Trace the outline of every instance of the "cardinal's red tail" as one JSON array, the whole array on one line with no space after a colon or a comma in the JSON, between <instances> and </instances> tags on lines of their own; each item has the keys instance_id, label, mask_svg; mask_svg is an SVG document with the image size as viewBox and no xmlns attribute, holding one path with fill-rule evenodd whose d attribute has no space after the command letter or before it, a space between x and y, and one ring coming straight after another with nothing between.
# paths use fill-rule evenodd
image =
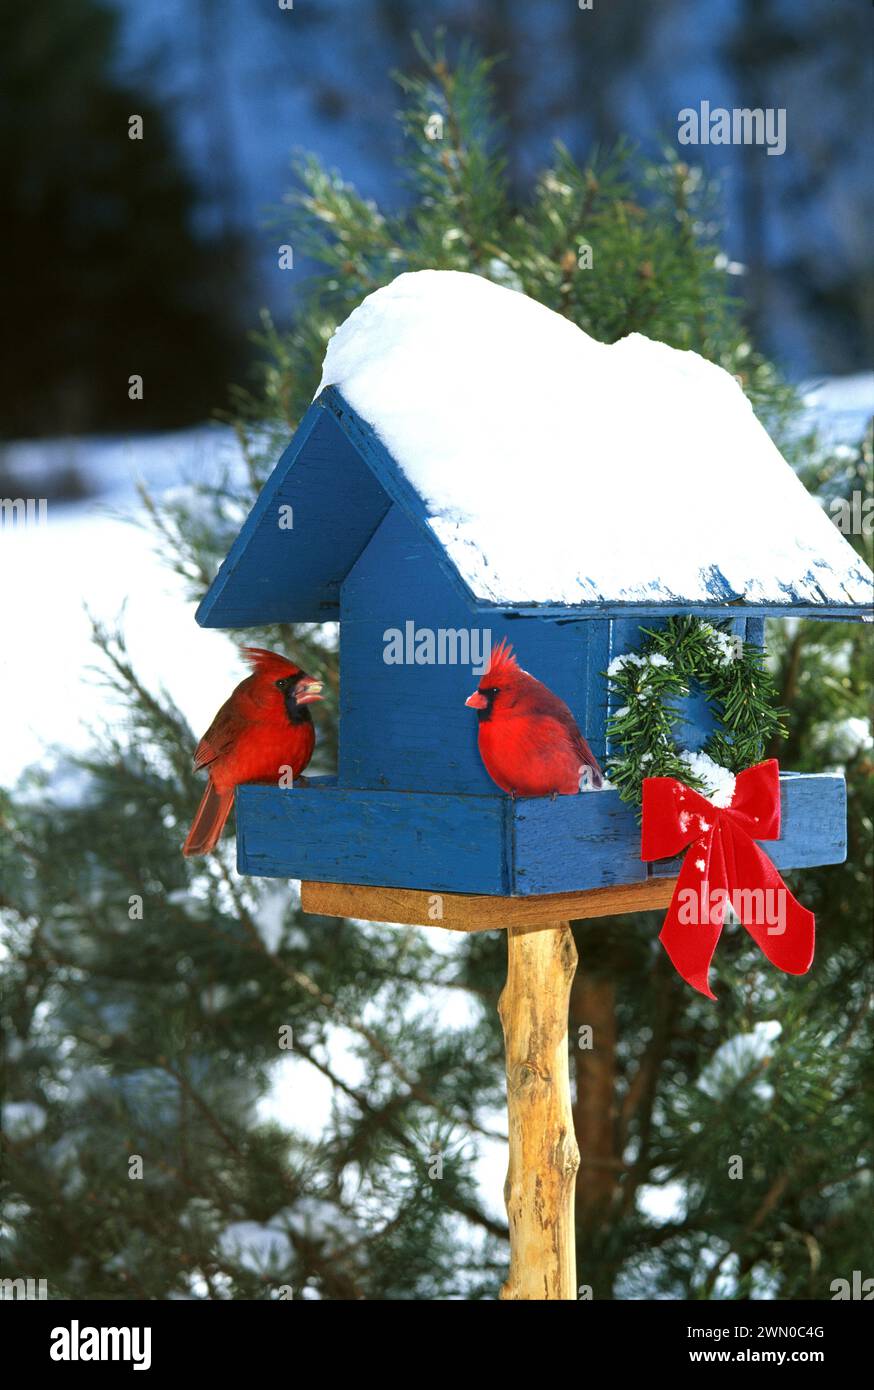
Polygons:
<instances>
[{"instance_id":1,"label":"cardinal's red tail","mask_svg":"<svg viewBox=\"0 0 874 1390\"><path fill-rule=\"evenodd\" d=\"M188 857L208 854L214 849L221 835L232 806L234 797L233 788L222 792L216 790L210 777L183 848L183 854Z\"/></svg>"}]
</instances>

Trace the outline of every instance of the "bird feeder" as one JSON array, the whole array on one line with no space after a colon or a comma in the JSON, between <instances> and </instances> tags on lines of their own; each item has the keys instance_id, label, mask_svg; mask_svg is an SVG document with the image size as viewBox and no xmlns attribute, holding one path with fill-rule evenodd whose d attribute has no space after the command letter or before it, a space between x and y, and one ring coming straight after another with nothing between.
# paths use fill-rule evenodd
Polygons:
<instances>
[{"instance_id":1,"label":"bird feeder","mask_svg":"<svg viewBox=\"0 0 874 1390\"><path fill-rule=\"evenodd\" d=\"M567 703L602 766L609 757L607 667L674 616L695 614L761 646L766 618L859 620L870 613L872 576L776 450L733 377L699 357L635 335L607 347L526 296L469 274L428 271L403 275L357 308L329 344L322 384L197 611L201 625L239 630L272 623L340 622L340 679L338 773L296 786L241 785L236 798L238 868L242 874L301 879L304 911L462 930L507 929L510 971L500 1007L506 1042L510 1137L508 1196L512 1267L504 1297L575 1298L572 1203L577 1157L568 1090L567 1003L576 964L570 920L667 906L677 878L677 860L644 864L635 812L610 789L550 798L509 798L490 780L477 753L476 720L464 703L489 648L507 638L523 664ZM845 786L840 774L781 774L781 836L766 848L778 870L840 862L846 850ZM702 748L714 726L707 700L691 691L677 737L691 751Z\"/></svg>"}]
</instances>

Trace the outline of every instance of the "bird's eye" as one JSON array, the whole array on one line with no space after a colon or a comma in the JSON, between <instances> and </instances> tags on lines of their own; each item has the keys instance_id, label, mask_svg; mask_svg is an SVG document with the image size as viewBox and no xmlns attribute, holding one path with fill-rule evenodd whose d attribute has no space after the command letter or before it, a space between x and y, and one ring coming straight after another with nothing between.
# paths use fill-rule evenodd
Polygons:
<instances>
[{"instance_id":1,"label":"bird's eye","mask_svg":"<svg viewBox=\"0 0 874 1390\"><path fill-rule=\"evenodd\" d=\"M278 689L283 690L287 689L289 682L289 677L278 679L275 683Z\"/></svg>"},{"instance_id":2,"label":"bird's eye","mask_svg":"<svg viewBox=\"0 0 874 1390\"><path fill-rule=\"evenodd\" d=\"M489 696L496 696L499 692L499 687L488 687L485 691L481 692Z\"/></svg>"}]
</instances>

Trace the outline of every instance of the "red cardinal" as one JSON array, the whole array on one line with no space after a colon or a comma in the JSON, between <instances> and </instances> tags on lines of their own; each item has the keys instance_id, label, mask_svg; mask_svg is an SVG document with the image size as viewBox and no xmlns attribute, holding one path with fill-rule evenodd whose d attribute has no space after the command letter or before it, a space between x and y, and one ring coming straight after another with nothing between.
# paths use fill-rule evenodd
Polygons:
<instances>
[{"instance_id":1,"label":"red cardinal","mask_svg":"<svg viewBox=\"0 0 874 1390\"><path fill-rule=\"evenodd\" d=\"M259 781L279 782L281 770L289 768L295 778L308 766L315 744L315 735L308 704L321 699L322 683L310 677L286 658L261 648L245 647L242 653L255 672L240 683L222 707L198 745L194 760L195 769L209 767L209 780L182 851L185 856L209 854L219 840L233 802L235 787L241 783Z\"/></svg>"},{"instance_id":2,"label":"red cardinal","mask_svg":"<svg viewBox=\"0 0 874 1390\"><path fill-rule=\"evenodd\" d=\"M490 664L477 689L464 703L478 711L478 748L487 771L499 787L513 796L538 796L579 793L582 782L599 789L604 777L568 706L545 685L520 668L509 644L504 640L491 655Z\"/></svg>"}]
</instances>

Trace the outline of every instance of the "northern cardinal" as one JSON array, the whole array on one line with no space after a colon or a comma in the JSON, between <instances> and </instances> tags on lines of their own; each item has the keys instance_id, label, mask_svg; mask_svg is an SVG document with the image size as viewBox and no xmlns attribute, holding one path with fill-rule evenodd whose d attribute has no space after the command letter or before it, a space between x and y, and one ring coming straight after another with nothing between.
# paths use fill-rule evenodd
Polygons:
<instances>
[{"instance_id":1,"label":"northern cardinal","mask_svg":"<svg viewBox=\"0 0 874 1390\"><path fill-rule=\"evenodd\" d=\"M476 710L479 722L478 747L487 772L500 788L514 796L540 796L578 793L584 784L596 789L602 786L603 774L567 705L546 686L520 667L511 646L503 640L492 654L489 667L476 690L464 703Z\"/></svg>"},{"instance_id":2,"label":"northern cardinal","mask_svg":"<svg viewBox=\"0 0 874 1390\"><path fill-rule=\"evenodd\" d=\"M269 781L278 783L281 771L289 767L295 778L308 766L315 744L315 735L308 704L322 699L322 685L284 657L261 648L245 647L241 652L254 671L235 688L195 750L194 769L209 767L209 780L182 851L188 857L210 853L219 840L233 802L235 786L244 782Z\"/></svg>"}]
</instances>

